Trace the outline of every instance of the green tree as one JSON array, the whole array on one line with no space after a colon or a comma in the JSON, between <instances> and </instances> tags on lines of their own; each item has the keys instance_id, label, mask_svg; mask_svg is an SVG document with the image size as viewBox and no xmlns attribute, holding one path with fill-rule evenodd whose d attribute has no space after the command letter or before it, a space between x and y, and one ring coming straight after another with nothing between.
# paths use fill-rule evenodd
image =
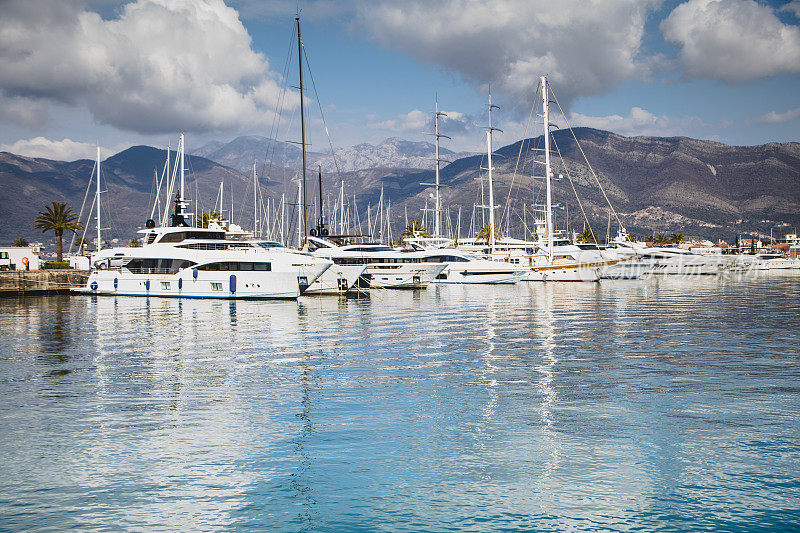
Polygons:
<instances>
[{"instance_id":1,"label":"green tree","mask_svg":"<svg viewBox=\"0 0 800 533\"><path fill-rule=\"evenodd\" d=\"M491 226L487 223L482 226L476 235L476 239L481 240L485 240L488 244L490 239L491 231ZM494 231L494 237L495 241L503 238L502 234L495 226Z\"/></svg>"},{"instance_id":2,"label":"green tree","mask_svg":"<svg viewBox=\"0 0 800 533\"><path fill-rule=\"evenodd\" d=\"M202 212L197 218L197 227L204 228L208 228L212 220L216 221L219 225L223 227L227 227L227 223L222 216L221 213L210 211L212 212Z\"/></svg>"},{"instance_id":3,"label":"green tree","mask_svg":"<svg viewBox=\"0 0 800 533\"><path fill-rule=\"evenodd\" d=\"M15 247L25 247L29 246L29 242L23 238L18 238L13 241L12 246Z\"/></svg>"},{"instance_id":4,"label":"green tree","mask_svg":"<svg viewBox=\"0 0 800 533\"><path fill-rule=\"evenodd\" d=\"M578 234L578 239L583 242L590 243L598 243L598 240L591 228L586 227L582 232Z\"/></svg>"},{"instance_id":5,"label":"green tree","mask_svg":"<svg viewBox=\"0 0 800 533\"><path fill-rule=\"evenodd\" d=\"M665 245L669 243L669 237L664 233L658 233L650 237L650 242L655 245Z\"/></svg>"},{"instance_id":6,"label":"green tree","mask_svg":"<svg viewBox=\"0 0 800 533\"><path fill-rule=\"evenodd\" d=\"M684 234L680 233L674 233L670 235L669 241L670 243L679 244L677 245L682 244L686 242L686 238Z\"/></svg>"},{"instance_id":7,"label":"green tree","mask_svg":"<svg viewBox=\"0 0 800 533\"><path fill-rule=\"evenodd\" d=\"M401 243L403 242L405 237L430 237L430 234L424 225L417 219L412 219L409 225L405 227L401 234Z\"/></svg>"},{"instance_id":8,"label":"green tree","mask_svg":"<svg viewBox=\"0 0 800 533\"><path fill-rule=\"evenodd\" d=\"M85 228L78 222L78 217L67 204L53 201L51 206L46 206L45 211L40 212L36 218L34 228L41 229L43 233L50 231L55 232L57 255L57 261L61 263L63 256L63 234L65 230L76 232Z\"/></svg>"},{"instance_id":9,"label":"green tree","mask_svg":"<svg viewBox=\"0 0 800 533\"><path fill-rule=\"evenodd\" d=\"M84 253L84 249L86 246L91 244L91 242L84 237L78 237L73 246L75 246L79 248L79 254L83 254Z\"/></svg>"}]
</instances>

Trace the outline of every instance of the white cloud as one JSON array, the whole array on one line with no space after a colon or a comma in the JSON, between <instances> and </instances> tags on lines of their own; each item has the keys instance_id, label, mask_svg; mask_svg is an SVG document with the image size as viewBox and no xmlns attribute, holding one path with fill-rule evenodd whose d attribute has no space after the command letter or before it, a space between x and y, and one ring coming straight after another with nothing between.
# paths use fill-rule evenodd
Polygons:
<instances>
[{"instance_id":1,"label":"white cloud","mask_svg":"<svg viewBox=\"0 0 800 533\"><path fill-rule=\"evenodd\" d=\"M759 4L752 0L691 0L676 7L660 25L665 39L680 46L680 59L687 73L692 76L720 79L730 83L740 83L763 77L784 73L800 73L800 28L782 23L771 7Z\"/></svg>"},{"instance_id":2,"label":"white cloud","mask_svg":"<svg viewBox=\"0 0 800 533\"><path fill-rule=\"evenodd\" d=\"M627 117L616 114L605 116L592 116L575 113L570 113L570 122L573 127L583 126L610 131L627 136L687 136L695 134L706 125L697 116L683 117L673 117L662 115L656 115L639 107L632 107Z\"/></svg>"},{"instance_id":3,"label":"white cloud","mask_svg":"<svg viewBox=\"0 0 800 533\"><path fill-rule=\"evenodd\" d=\"M800 117L800 108L794 108L782 113L775 111L771 111L760 116L757 120L757 122L765 124L777 124L789 122L796 120Z\"/></svg>"},{"instance_id":4,"label":"white cloud","mask_svg":"<svg viewBox=\"0 0 800 533\"><path fill-rule=\"evenodd\" d=\"M626 79L635 78L646 71L648 60L639 58L646 16L661 0L615 0L604 2L529 0L450 0L433 3L422 0L412 0L402 2L386 1L361 5L358 15L359 23L368 29L375 40L425 62L440 66L484 87L488 84L511 99L519 109L529 108L541 74L548 74L565 104L578 96L604 94Z\"/></svg>"},{"instance_id":5,"label":"white cloud","mask_svg":"<svg viewBox=\"0 0 800 533\"><path fill-rule=\"evenodd\" d=\"M124 5L118 18L105 20L74 1L46 0L11 0L3 4L3 15L0 19L0 87L5 95L87 106L97 122L141 133L162 133L180 130L195 132L232 130L270 121L280 91L278 76L270 71L266 58L252 50L250 37L233 8L228 7L220 0L139 0Z\"/></svg>"},{"instance_id":6,"label":"white cloud","mask_svg":"<svg viewBox=\"0 0 800 533\"><path fill-rule=\"evenodd\" d=\"M371 124L368 126L378 129L390 129L410 133L423 133L428 122L428 114L418 109L413 110L394 118Z\"/></svg>"},{"instance_id":7,"label":"white cloud","mask_svg":"<svg viewBox=\"0 0 800 533\"><path fill-rule=\"evenodd\" d=\"M74 141L68 138L58 141L52 140L42 137L36 137L31 139L17 141L11 144L0 145L0 150L29 157L42 158L64 161L72 161L80 159L95 159L97 146L94 144ZM110 156L113 152L101 146L101 157L104 159Z\"/></svg>"}]
</instances>

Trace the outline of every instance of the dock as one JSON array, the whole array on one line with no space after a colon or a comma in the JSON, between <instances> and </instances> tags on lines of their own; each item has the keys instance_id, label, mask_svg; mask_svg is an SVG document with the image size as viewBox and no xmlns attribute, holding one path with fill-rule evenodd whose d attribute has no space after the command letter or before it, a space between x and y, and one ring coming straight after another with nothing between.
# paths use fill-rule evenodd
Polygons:
<instances>
[{"instance_id":1,"label":"dock","mask_svg":"<svg viewBox=\"0 0 800 533\"><path fill-rule=\"evenodd\" d=\"M62 270L4 271L0 272L0 297L9 296L47 294L68 294L70 287L84 287L91 271L85 270L62 269Z\"/></svg>"}]
</instances>

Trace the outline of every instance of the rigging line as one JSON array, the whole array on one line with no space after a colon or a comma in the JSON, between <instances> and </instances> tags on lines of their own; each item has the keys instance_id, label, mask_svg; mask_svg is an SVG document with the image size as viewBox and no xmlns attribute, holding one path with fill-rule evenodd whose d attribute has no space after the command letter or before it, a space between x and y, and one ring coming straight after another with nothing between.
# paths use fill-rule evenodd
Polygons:
<instances>
[{"instance_id":1,"label":"rigging line","mask_svg":"<svg viewBox=\"0 0 800 533\"><path fill-rule=\"evenodd\" d=\"M538 86L534 97L532 107L526 124L525 131L523 135L523 139L520 144L520 148L515 166L515 167L508 193L505 207L500 219L501 219L501 225L508 211L508 204L516 177L521 157L527 134L539 94L540 86Z\"/></svg>"},{"instance_id":2,"label":"rigging line","mask_svg":"<svg viewBox=\"0 0 800 533\"><path fill-rule=\"evenodd\" d=\"M91 187L92 180L91 177L93 177L96 169L97 162L95 160L92 172L89 183L88 183L84 197L79 214L78 219L79 223L81 222L82 216L86 201L88 197L89 190ZM87 213L87 223L84 227L84 231L82 239L84 238L86 233L86 229L88 226L89 218L91 213L91 209L88 215ZM73 232L72 236L68 250L72 248L74 244L75 236L75 232Z\"/></svg>"},{"instance_id":3,"label":"rigging line","mask_svg":"<svg viewBox=\"0 0 800 533\"><path fill-rule=\"evenodd\" d=\"M570 131L579 149L602 193L620 227L624 227L616 211L608 198L604 189L583 150L565 114L553 92L551 90L551 93Z\"/></svg>"},{"instance_id":4,"label":"rigging line","mask_svg":"<svg viewBox=\"0 0 800 533\"><path fill-rule=\"evenodd\" d=\"M590 224L587 216L581 202L576 190L570 173L558 146L554 137L553 139L553 143L557 151L571 186L588 228L589 228L590 232L597 242L597 237Z\"/></svg>"},{"instance_id":5,"label":"rigging line","mask_svg":"<svg viewBox=\"0 0 800 533\"><path fill-rule=\"evenodd\" d=\"M326 121L321 104L320 98L316 88L315 81L310 65L307 52L303 44L302 50L306 63L309 76L312 82L312 86L315 94L326 135L329 142L331 153L339 180L342 181L340 173L340 168L337 161Z\"/></svg>"},{"instance_id":6,"label":"rigging line","mask_svg":"<svg viewBox=\"0 0 800 533\"><path fill-rule=\"evenodd\" d=\"M273 122L271 126L270 133L272 139L271 154L269 146L265 152L264 172L268 177L271 172L274 160L275 152L278 141L277 138L281 120L284 103L287 91L288 77L291 60L293 56L295 35L296 30L293 24L287 56L282 73L282 80L281 91L278 100L277 112L273 117ZM269 162L269 166L267 169L267 159Z\"/></svg>"}]
</instances>

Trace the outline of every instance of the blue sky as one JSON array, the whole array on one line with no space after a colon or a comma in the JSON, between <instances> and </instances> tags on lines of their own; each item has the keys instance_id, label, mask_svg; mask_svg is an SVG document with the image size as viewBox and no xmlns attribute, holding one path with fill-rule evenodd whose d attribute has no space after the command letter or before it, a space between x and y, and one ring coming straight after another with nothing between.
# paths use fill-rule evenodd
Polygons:
<instances>
[{"instance_id":1,"label":"blue sky","mask_svg":"<svg viewBox=\"0 0 800 533\"><path fill-rule=\"evenodd\" d=\"M495 118L504 131L500 144L521 138L539 75L546 73L572 124L592 126L628 135L682 135L744 145L800 140L800 2L737 0L631 0L539 2L533 0L339 1L171 0L100 1L9 0L0 27L0 149L29 155L68 159L90 156L96 141L109 153L134 144L175 145L178 131L185 130L189 147L250 133L292 140L296 135L297 92L290 88L283 106L277 105L283 86L297 84L296 54L292 58L286 81L282 76L292 37L295 11L301 9L303 39L334 145L374 144L391 135L419 141L429 129L435 95L450 116L444 126L452 150L479 150L483 140L486 94L491 83L494 101L503 107ZM327 145L316 102L308 102L313 149L324 151ZM280 106L281 128L272 129Z\"/></svg>"}]
</instances>

